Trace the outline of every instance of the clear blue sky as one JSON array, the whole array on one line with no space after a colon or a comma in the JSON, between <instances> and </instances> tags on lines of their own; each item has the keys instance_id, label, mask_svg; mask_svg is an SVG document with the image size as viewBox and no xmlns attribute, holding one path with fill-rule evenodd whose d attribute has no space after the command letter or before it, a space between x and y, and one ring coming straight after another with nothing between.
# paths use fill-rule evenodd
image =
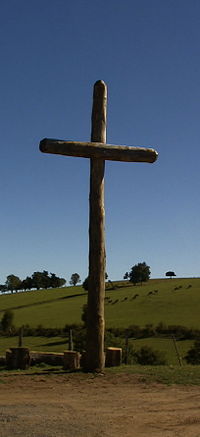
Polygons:
<instances>
[{"instance_id":1,"label":"clear blue sky","mask_svg":"<svg viewBox=\"0 0 200 437\"><path fill-rule=\"evenodd\" d=\"M41 154L38 149L39 141L45 137L86 141L90 139L90 124L93 83L100 78L108 84L108 120L107 143L114 144L152 146L159 152L159 160L154 164L107 162L105 182L107 269L110 279L119 279L136 263L145 261L151 267L152 277L163 277L167 270L174 270L177 276L200 276L200 171L200 0L36 0L10 0L1 3L0 28L1 67L0 72L1 173L0 184L1 213L0 218L0 283L4 283L7 275L13 273L23 278L37 270L45 269L69 280L72 273L78 272L83 280L87 276L88 262L88 215L89 163L87 159Z\"/></svg>"}]
</instances>

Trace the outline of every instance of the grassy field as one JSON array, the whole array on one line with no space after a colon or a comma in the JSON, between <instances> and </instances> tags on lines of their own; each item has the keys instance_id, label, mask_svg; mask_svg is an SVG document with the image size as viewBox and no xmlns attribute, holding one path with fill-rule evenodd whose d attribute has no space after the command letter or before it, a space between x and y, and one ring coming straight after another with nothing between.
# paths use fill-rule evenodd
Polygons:
<instances>
[{"instance_id":1,"label":"grassy field","mask_svg":"<svg viewBox=\"0 0 200 437\"><path fill-rule=\"evenodd\" d=\"M106 327L120 327L124 328L133 325L145 326L147 324L153 324L155 327L161 321L168 325L181 325L200 329L200 278L181 279L176 278L172 279L165 279L151 280L147 283L140 286L130 286L128 283L113 290L107 290L105 304ZM0 319L6 309L12 309L14 313L14 324L19 327L23 324L28 324L33 327L35 327L41 324L45 327L63 327L67 324L80 323L81 319L82 308L87 299L87 294L81 286L58 289L34 291L9 295L0 295Z\"/></svg>"},{"instance_id":2,"label":"grassy field","mask_svg":"<svg viewBox=\"0 0 200 437\"><path fill-rule=\"evenodd\" d=\"M119 376L123 374L130 375L138 375L140 382L148 384L155 383L159 383L169 385L175 384L188 385L200 385L200 366L190 366L188 365L183 367L177 366L142 366L138 365L128 366L123 365L119 367L113 367L104 369L104 374L113 374ZM42 363L41 365L33 366L26 370L6 370L4 366L0 367L0 385L6 383L8 375L9 376L20 374L33 375L42 375L47 378L55 372L56 375L66 374L68 371L64 370L62 366L45 365ZM70 377L74 379L78 378L79 381L88 379L88 373L82 372L80 371L72 373L69 370ZM92 376L98 378L99 374Z\"/></svg>"},{"instance_id":3,"label":"grassy field","mask_svg":"<svg viewBox=\"0 0 200 437\"><path fill-rule=\"evenodd\" d=\"M142 327L148 324L156 326L161 322L167 325L182 325L189 328L200 329L200 278L175 278L171 279L164 279L152 280L141 286L132 286L128 282L114 283L115 288L106 290L105 306L106 326L116 328L126 328L131 325L138 325ZM82 306L87 302L87 294L81 286L58 289L34 291L7 295L0 295L0 321L6 309L12 309L14 316L14 324L17 328L28 323L31 328L40 325L47 328L63 328L66 324L81 323ZM157 350L164 352L168 366L128 366L109 370L117 373L122 372L139 373L144 380L151 381L159 381L165 383L200 384L200 366L188 366L183 359L183 367L180 367L172 338L153 338L129 339L135 351L145 345ZM68 348L68 339L63 337L54 337L50 338L39 336L41 337L24 337L24 346L29 347L30 350L60 352ZM18 345L18 337L0 337L0 355L4 355L7 348ZM194 340L185 340L176 342L180 356L184 357L193 344Z\"/></svg>"},{"instance_id":4,"label":"grassy field","mask_svg":"<svg viewBox=\"0 0 200 437\"><path fill-rule=\"evenodd\" d=\"M24 337L23 342L24 347L29 347L31 351L37 350L35 351L48 352L62 352L67 349L68 349L68 344L67 339L66 339L62 337L56 337L50 338L39 336L41 337L34 337L30 336L28 337ZM0 337L0 355L5 355L5 351L10 347L17 347L18 345L18 337Z\"/></svg>"},{"instance_id":5,"label":"grassy field","mask_svg":"<svg viewBox=\"0 0 200 437\"><path fill-rule=\"evenodd\" d=\"M130 340L130 342L136 351L143 346L149 346L157 350L164 352L168 365L178 365L179 363L172 339L164 338L142 338L144 339ZM23 345L31 350L35 350L43 352L47 351L50 352L62 352L68 348L68 339L60 336L56 337L49 338L40 336L36 337L28 336L30 337L24 337L23 341ZM10 347L18 347L18 337L0 337L0 355L5 355L5 351ZM193 340L178 341L177 344L178 350L181 357L185 356L189 348L191 348L193 344Z\"/></svg>"},{"instance_id":6,"label":"grassy field","mask_svg":"<svg viewBox=\"0 0 200 437\"><path fill-rule=\"evenodd\" d=\"M154 337L150 338L144 338L130 341L133 346L134 349L137 350L144 346L148 346L155 350L162 351L165 355L167 362L168 365L179 365L179 361L177 355L174 344L171 338L157 338ZM184 358L188 350L193 346L194 342L193 340L185 340L183 341L177 341L176 344L180 357L182 357L182 363L185 364L185 362Z\"/></svg>"},{"instance_id":7,"label":"grassy field","mask_svg":"<svg viewBox=\"0 0 200 437\"><path fill-rule=\"evenodd\" d=\"M83 305L86 301L87 294L82 287L68 287L60 289L46 290L34 291L23 293L19 293L11 295L0 295L0 317L5 309L12 309L14 316L14 324L19 327L23 324L28 324L32 327L35 327L41 324L45 327L63 327L67 324L76 323L81 323L81 314Z\"/></svg>"},{"instance_id":8,"label":"grassy field","mask_svg":"<svg viewBox=\"0 0 200 437\"><path fill-rule=\"evenodd\" d=\"M141 366L135 365L133 366L124 366L106 369L106 372L118 374L123 373L135 374L140 375L141 382L151 383L156 382L169 385L173 384L194 385L200 385L200 366L193 366L187 365L182 367L178 366Z\"/></svg>"},{"instance_id":9,"label":"grassy field","mask_svg":"<svg viewBox=\"0 0 200 437\"><path fill-rule=\"evenodd\" d=\"M161 321L168 325L174 324L200 328L200 322L199 314L200 306L200 279L178 279L164 280L152 280L142 286L130 287L130 289L121 289L116 292L111 292L110 295L113 301L120 299L116 304L106 304L106 312L107 326L113 326L126 327L132 324L143 326L150 324L156 325ZM123 302L124 297L127 297L127 300ZM134 299L132 298L137 294L139 295Z\"/></svg>"}]
</instances>

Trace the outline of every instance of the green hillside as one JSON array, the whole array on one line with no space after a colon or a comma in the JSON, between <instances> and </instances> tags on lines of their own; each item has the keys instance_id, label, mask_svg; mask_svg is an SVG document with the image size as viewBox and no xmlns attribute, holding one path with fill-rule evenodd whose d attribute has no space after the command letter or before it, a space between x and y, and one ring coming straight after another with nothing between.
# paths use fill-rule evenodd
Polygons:
<instances>
[{"instance_id":1,"label":"green hillside","mask_svg":"<svg viewBox=\"0 0 200 437\"><path fill-rule=\"evenodd\" d=\"M128 283L115 283L116 288L111 290L107 289L105 303L106 327L120 327L124 328L134 324L142 326L149 324L157 325L161 321L168 325L181 325L200 329L200 278L180 278L182 279L163 279L151 280L141 286L132 286ZM87 294L81 286L58 289L34 291L0 296L0 319L6 309L12 309L14 313L14 323L16 327L25 324L35 327L41 324L45 327L63 327L67 324L80 323L81 319L82 308L87 300Z\"/></svg>"}]
</instances>

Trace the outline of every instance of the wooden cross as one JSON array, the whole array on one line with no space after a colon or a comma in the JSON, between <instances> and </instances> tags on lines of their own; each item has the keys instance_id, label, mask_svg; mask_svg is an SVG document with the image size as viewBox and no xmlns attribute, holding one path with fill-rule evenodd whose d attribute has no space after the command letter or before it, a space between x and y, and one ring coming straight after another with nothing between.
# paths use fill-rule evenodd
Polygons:
<instances>
[{"instance_id":1,"label":"wooden cross","mask_svg":"<svg viewBox=\"0 0 200 437\"><path fill-rule=\"evenodd\" d=\"M105 239L104 224L105 220L104 205L104 178L105 160L123 161L130 162L144 162L153 163L157 158L157 153L154 149L150 149L139 147L115 146L106 144L106 123L107 101L107 86L102 80L95 82L93 96L92 121L91 142L77 142L49 139L43 139L40 143L40 150L45 153L48 153L79 157L90 158L90 191L89 204L90 208L89 215L89 265L88 288L87 327L87 343L86 350L85 369L89 371L101 371L104 367L104 308L105 286Z\"/></svg>"}]
</instances>

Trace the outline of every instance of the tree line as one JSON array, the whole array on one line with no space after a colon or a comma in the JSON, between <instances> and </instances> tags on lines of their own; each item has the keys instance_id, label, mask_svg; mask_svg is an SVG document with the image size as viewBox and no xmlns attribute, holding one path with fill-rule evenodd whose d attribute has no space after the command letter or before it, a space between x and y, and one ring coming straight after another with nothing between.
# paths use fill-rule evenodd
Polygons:
<instances>
[{"instance_id":1,"label":"tree line","mask_svg":"<svg viewBox=\"0 0 200 437\"><path fill-rule=\"evenodd\" d=\"M44 269L42 272L38 271L34 272L32 276L28 276L22 280L17 276L13 274L8 275L6 279L5 284L0 284L0 293L8 292L29 291L33 289L41 289L58 288L64 286L66 283L66 279L58 277L55 273L50 273ZM126 272L123 279L129 279L133 284L145 282L150 278L150 267L144 262L133 266L130 272ZM73 273L69 282L69 284L75 286L82 281L78 273ZM88 284L89 278L87 277L82 284L84 289L88 291ZM105 273L105 280L108 280L108 275L109 274Z\"/></svg>"},{"instance_id":2,"label":"tree line","mask_svg":"<svg viewBox=\"0 0 200 437\"><path fill-rule=\"evenodd\" d=\"M5 284L0 284L0 292L2 293L10 291L11 293L21 291L25 291L33 289L41 289L58 288L64 286L66 283L66 279L58 277L55 273L49 273L45 269L41 272L37 271L32 274L32 276L28 276L22 280L17 276L13 274L8 275ZM142 286L142 283L148 281L151 273L150 268L145 262L143 262L134 265L129 272L127 271L124 275L123 279L128 280L135 285L139 282ZM75 286L82 281L78 273L73 273L69 282L69 284ZM86 277L82 285L85 290L88 290L89 277ZM177 275L172 271L169 271L164 275L171 278ZM105 273L105 280L108 280L108 275L109 274ZM111 283L113 281L107 281Z\"/></svg>"},{"instance_id":3,"label":"tree line","mask_svg":"<svg viewBox=\"0 0 200 437\"><path fill-rule=\"evenodd\" d=\"M11 293L21 291L25 291L33 289L37 289L37 290L41 289L56 288L65 285L66 281L64 278L60 278L54 273L49 273L45 269L41 272L37 271L32 274L32 276L28 276L22 280L17 276L13 274L8 275L5 284L0 284L0 291L5 292L10 291Z\"/></svg>"},{"instance_id":4,"label":"tree line","mask_svg":"<svg viewBox=\"0 0 200 437\"><path fill-rule=\"evenodd\" d=\"M0 292L2 293L11 291L11 293L21 291L29 291L33 289L40 289L59 288L65 285L67 281L63 278L58 277L55 273L50 273L44 269L42 272L37 271L32 274L32 276L28 276L22 280L17 276L13 274L8 275L6 279L5 284L0 284ZM82 281L78 273L73 273L69 282L69 284L75 286Z\"/></svg>"},{"instance_id":5,"label":"tree line","mask_svg":"<svg viewBox=\"0 0 200 437\"><path fill-rule=\"evenodd\" d=\"M137 283L141 283L148 281L150 277L151 274L150 267L144 262L134 265L131 269L130 272L126 272L124 275L123 279L128 280L134 284L135 286ZM176 276L177 275L173 272L175 271L167 271L165 274L166 277L170 277L171 278Z\"/></svg>"}]
</instances>

